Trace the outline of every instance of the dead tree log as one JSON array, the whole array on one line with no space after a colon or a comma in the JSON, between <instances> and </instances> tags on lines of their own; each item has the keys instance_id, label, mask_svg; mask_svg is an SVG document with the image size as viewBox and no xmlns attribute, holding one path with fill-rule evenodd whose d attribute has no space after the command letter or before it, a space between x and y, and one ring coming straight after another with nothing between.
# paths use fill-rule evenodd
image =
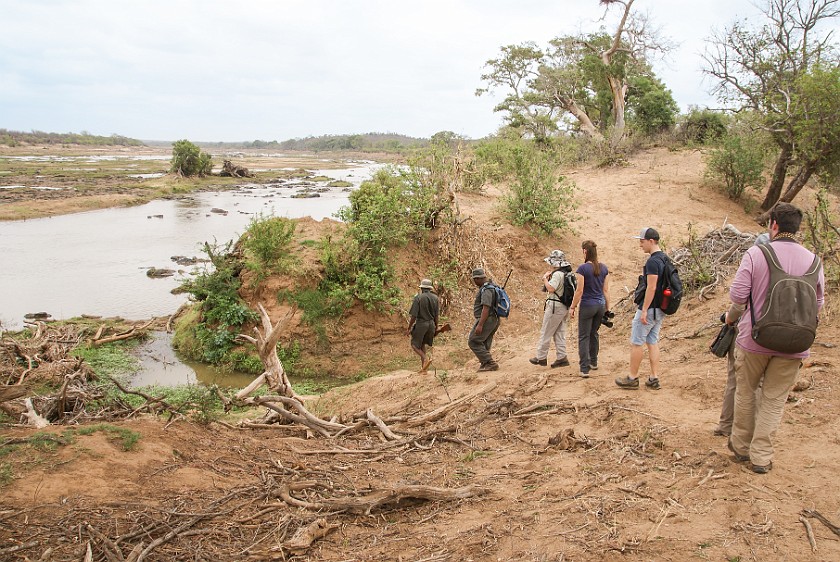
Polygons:
<instances>
[{"instance_id":1,"label":"dead tree log","mask_svg":"<svg viewBox=\"0 0 840 562\"><path fill-rule=\"evenodd\" d=\"M470 402L477 397L485 394L495 388L496 382L486 385L477 391L473 393L460 398L433 411L408 421L405 425L408 427L414 427L434 421L447 415L450 411L458 408Z\"/></svg>"},{"instance_id":2,"label":"dead tree log","mask_svg":"<svg viewBox=\"0 0 840 562\"><path fill-rule=\"evenodd\" d=\"M305 553L316 540L325 536L333 530L340 526L336 524L329 524L325 518L319 518L308 525L304 527L299 528L292 538L283 545L290 553L299 555Z\"/></svg>"},{"instance_id":3,"label":"dead tree log","mask_svg":"<svg viewBox=\"0 0 840 562\"><path fill-rule=\"evenodd\" d=\"M25 386L21 385L0 385L0 402L3 402L15 399L26 395L29 389Z\"/></svg>"},{"instance_id":4,"label":"dead tree log","mask_svg":"<svg viewBox=\"0 0 840 562\"><path fill-rule=\"evenodd\" d=\"M262 330L258 327L254 327L255 337L240 334L238 337L254 344L265 368L264 372L249 385L236 394L236 399L244 399L265 383L271 392L286 397L294 399L302 404L302 399L295 393L278 356L276 347L282 332L298 309L294 306L276 325L272 325L272 321L262 304L258 304L258 310L261 318Z\"/></svg>"},{"instance_id":5,"label":"dead tree log","mask_svg":"<svg viewBox=\"0 0 840 562\"><path fill-rule=\"evenodd\" d=\"M315 511L344 511L369 515L373 509L389 506L398 506L405 500L452 501L485 495L491 491L487 488L476 486L468 486L452 489L418 485L411 485L373 490L367 495L359 495L344 497L325 498L320 501L305 501L292 496L291 492L320 486L322 485L314 481L304 481L300 482L284 484L277 493L288 505Z\"/></svg>"},{"instance_id":6,"label":"dead tree log","mask_svg":"<svg viewBox=\"0 0 840 562\"><path fill-rule=\"evenodd\" d=\"M251 177L255 177L255 174L251 173L247 168L234 164L229 160L224 160L222 169L219 174L222 177L233 177L238 178Z\"/></svg>"}]
</instances>

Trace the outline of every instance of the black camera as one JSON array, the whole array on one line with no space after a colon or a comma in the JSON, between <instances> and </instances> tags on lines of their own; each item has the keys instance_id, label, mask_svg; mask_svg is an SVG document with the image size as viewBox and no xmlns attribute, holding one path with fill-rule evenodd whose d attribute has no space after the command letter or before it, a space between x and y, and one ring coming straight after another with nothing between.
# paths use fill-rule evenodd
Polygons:
<instances>
[{"instance_id":1,"label":"black camera","mask_svg":"<svg viewBox=\"0 0 840 562\"><path fill-rule=\"evenodd\" d=\"M603 315L601 319L601 324L608 328L612 328L614 324L612 320L615 316L614 312L607 310Z\"/></svg>"}]
</instances>

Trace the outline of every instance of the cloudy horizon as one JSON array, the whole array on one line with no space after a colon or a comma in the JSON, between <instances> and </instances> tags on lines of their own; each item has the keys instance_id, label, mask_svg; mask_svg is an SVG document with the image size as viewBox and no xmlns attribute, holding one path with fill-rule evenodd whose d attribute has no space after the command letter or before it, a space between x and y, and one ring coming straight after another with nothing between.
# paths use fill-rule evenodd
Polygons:
<instances>
[{"instance_id":1,"label":"cloudy horizon","mask_svg":"<svg viewBox=\"0 0 840 562\"><path fill-rule=\"evenodd\" d=\"M180 0L121 3L99 0L50 1L0 0L6 22L0 41L0 128L22 131L81 132L163 141L187 138L200 142L272 141L335 134L395 133L424 139L443 129L474 139L493 134L502 123L502 114L492 112L502 93L475 97L486 60L497 57L501 46L531 41L542 47L556 36L596 30L602 25L613 30L619 6L612 8L606 21L600 21L605 9L595 0L525 1L515 5L497 0L431 0L415 3L374 0L321 0L247 1L237 4L210 0L200 3ZM759 12L750 0L708 0L692 12L673 0L635 0L634 9L648 13L665 38L677 46L667 59L655 63L655 71L671 91L683 112L691 105L717 107L702 76L703 39L739 19L754 17Z\"/></svg>"}]
</instances>

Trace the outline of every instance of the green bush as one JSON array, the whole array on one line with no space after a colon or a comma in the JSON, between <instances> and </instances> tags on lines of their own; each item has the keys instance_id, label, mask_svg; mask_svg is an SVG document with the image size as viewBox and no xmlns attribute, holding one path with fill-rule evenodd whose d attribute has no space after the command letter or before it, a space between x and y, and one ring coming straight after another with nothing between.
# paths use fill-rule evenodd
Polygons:
<instances>
[{"instance_id":1,"label":"green bush","mask_svg":"<svg viewBox=\"0 0 840 562\"><path fill-rule=\"evenodd\" d=\"M512 223L519 226L532 226L548 234L569 228L575 217L573 212L576 206L574 196L575 184L556 173L557 165L551 155L540 150L532 144L523 141L511 153L513 168L515 175L509 194L503 198L503 211Z\"/></svg>"},{"instance_id":2,"label":"green bush","mask_svg":"<svg viewBox=\"0 0 840 562\"><path fill-rule=\"evenodd\" d=\"M199 313L176 324L176 333L173 343L177 349L189 358L227 367L231 367L231 361L228 356L236 344L235 338L241 331L244 323L258 320L258 315L247 306L238 293L241 283L239 275L243 267L241 257L231 250L231 242L221 248L205 243L205 250L214 268L203 271L182 285L181 289L192 294L198 305Z\"/></svg>"},{"instance_id":3,"label":"green bush","mask_svg":"<svg viewBox=\"0 0 840 562\"><path fill-rule=\"evenodd\" d=\"M708 157L706 175L711 178L723 182L724 190L729 198L735 200L740 200L748 186L757 190L763 186L764 180L762 173L764 168L765 152L761 144L748 137L731 135L724 138L721 147L713 150Z\"/></svg>"},{"instance_id":4,"label":"green bush","mask_svg":"<svg viewBox=\"0 0 840 562\"><path fill-rule=\"evenodd\" d=\"M816 254L821 256L823 261L824 276L827 287L834 288L840 286L840 230L838 226L840 222L834 212L826 188L822 188L816 194L816 201L812 210L805 210L805 221L803 225L806 243Z\"/></svg>"},{"instance_id":5,"label":"green bush","mask_svg":"<svg viewBox=\"0 0 840 562\"><path fill-rule=\"evenodd\" d=\"M350 195L350 204L339 211L337 216L348 224L343 240L335 242L331 240L322 245L322 262L325 267L325 278L323 282L331 292L352 288L352 294L369 309L388 310L399 303L399 290L391 285L393 275L388 258L390 249L407 243L410 239L420 241L427 230L433 226L440 212L435 210L436 192L434 186L422 182L419 174L412 172L404 173L391 169L378 170L371 180L365 182Z\"/></svg>"},{"instance_id":6,"label":"green bush","mask_svg":"<svg viewBox=\"0 0 840 562\"><path fill-rule=\"evenodd\" d=\"M727 131L727 118L723 113L706 109L701 110L695 107L691 107L689 113L682 120L680 127L680 135L683 141L688 144L706 144L718 141L726 135Z\"/></svg>"},{"instance_id":7,"label":"green bush","mask_svg":"<svg viewBox=\"0 0 840 562\"><path fill-rule=\"evenodd\" d=\"M196 175L201 176L210 175L212 168L212 160L209 154L200 151L199 147L189 141L184 139L175 142L173 146L173 154L171 162L170 172L176 173L182 176L188 177Z\"/></svg>"},{"instance_id":8,"label":"green bush","mask_svg":"<svg viewBox=\"0 0 840 562\"><path fill-rule=\"evenodd\" d=\"M273 272L281 272L294 263L294 258L289 251L296 227L296 222L287 218L277 217L265 217L260 215L252 219L243 238L243 244L250 258L256 261L258 266Z\"/></svg>"}]
</instances>

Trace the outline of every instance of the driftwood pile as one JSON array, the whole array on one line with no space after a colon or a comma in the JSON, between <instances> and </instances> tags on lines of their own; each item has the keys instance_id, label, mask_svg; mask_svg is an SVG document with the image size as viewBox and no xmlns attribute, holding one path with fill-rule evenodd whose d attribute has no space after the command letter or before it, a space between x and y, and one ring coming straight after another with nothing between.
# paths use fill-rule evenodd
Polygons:
<instances>
[{"instance_id":1,"label":"driftwood pile","mask_svg":"<svg viewBox=\"0 0 840 562\"><path fill-rule=\"evenodd\" d=\"M145 337L150 328L163 329L163 320L153 319L142 324L132 323L117 331L104 322L95 330L81 326L50 324L41 321L30 324L31 334L27 337L4 334L0 341L0 411L26 424L41 428L51 424L71 424L104 419L118 419L144 411L158 412L168 406L164 401L122 387L118 381L111 380L126 393L143 396L147 401L142 408L133 407L118 399L106 410L93 411L85 406L104 397L104 386L84 360L73 355L73 350L82 344L96 346L132 338ZM36 393L32 390L37 385L58 388L53 394Z\"/></svg>"},{"instance_id":2,"label":"driftwood pile","mask_svg":"<svg viewBox=\"0 0 840 562\"><path fill-rule=\"evenodd\" d=\"M224 160L222 169L219 175L223 177L248 178L255 177L255 174L251 173L247 168L234 164L229 160Z\"/></svg>"},{"instance_id":3,"label":"driftwood pile","mask_svg":"<svg viewBox=\"0 0 840 562\"><path fill-rule=\"evenodd\" d=\"M680 275L686 289L698 291L699 298L705 299L707 294L715 288L721 286L736 270L744 253L756 242L757 234L743 233L731 224L724 224L723 228L712 230L701 238L691 239L688 245L677 249L669 255L680 271Z\"/></svg>"}]
</instances>

